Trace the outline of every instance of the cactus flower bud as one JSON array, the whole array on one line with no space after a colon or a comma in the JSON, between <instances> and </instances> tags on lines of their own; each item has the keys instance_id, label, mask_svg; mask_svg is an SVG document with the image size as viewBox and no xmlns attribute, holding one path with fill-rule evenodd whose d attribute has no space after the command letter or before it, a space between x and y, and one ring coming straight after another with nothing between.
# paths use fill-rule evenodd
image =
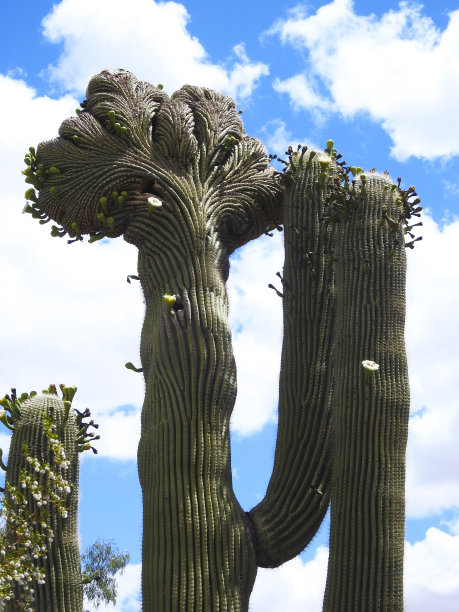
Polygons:
<instances>
[{"instance_id":1,"label":"cactus flower bud","mask_svg":"<svg viewBox=\"0 0 459 612\"><path fill-rule=\"evenodd\" d=\"M176 297L175 295L163 294L163 299L166 305L166 308L171 311L171 314L175 313L172 309L174 305L176 302Z\"/></svg>"}]
</instances>

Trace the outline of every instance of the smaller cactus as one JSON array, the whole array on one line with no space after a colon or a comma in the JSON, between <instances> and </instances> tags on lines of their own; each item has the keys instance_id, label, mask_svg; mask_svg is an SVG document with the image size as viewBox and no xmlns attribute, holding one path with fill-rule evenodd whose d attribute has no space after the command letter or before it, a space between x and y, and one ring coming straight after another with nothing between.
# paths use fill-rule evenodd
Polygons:
<instances>
[{"instance_id":1,"label":"smaller cactus","mask_svg":"<svg viewBox=\"0 0 459 612\"><path fill-rule=\"evenodd\" d=\"M58 398L56 387L52 384L41 396L36 393L17 395L14 389L0 401L1 407L0 419L12 432L8 463L1 467L6 470L5 501L3 512L6 523L5 541L0 546L0 553L4 558L13 555L9 563L15 565L17 576L9 590L0 582L0 601L6 604L6 610L13 610L33 604L33 610L52 612L82 612L82 586L77 517L79 464L78 453L91 447L90 441L99 438L87 430L95 424L82 421L89 415L88 409L82 413L71 409L71 403L77 388L61 385L62 399ZM21 561L29 571L17 568L18 561L14 561L14 551L24 550Z\"/></svg>"}]
</instances>

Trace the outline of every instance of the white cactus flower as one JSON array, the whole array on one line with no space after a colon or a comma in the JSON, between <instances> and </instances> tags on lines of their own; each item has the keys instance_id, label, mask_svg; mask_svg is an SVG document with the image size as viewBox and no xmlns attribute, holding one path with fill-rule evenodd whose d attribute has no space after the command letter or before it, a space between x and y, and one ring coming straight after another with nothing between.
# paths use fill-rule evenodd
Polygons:
<instances>
[{"instance_id":1,"label":"white cactus flower","mask_svg":"<svg viewBox=\"0 0 459 612\"><path fill-rule=\"evenodd\" d=\"M363 362L362 360L362 365L365 371L370 373L379 370L380 365L374 362L375 361L368 360L364 360Z\"/></svg>"},{"instance_id":2,"label":"white cactus flower","mask_svg":"<svg viewBox=\"0 0 459 612\"><path fill-rule=\"evenodd\" d=\"M148 198L147 203L152 206L159 207L163 206L162 205L162 203L159 199L152 196Z\"/></svg>"}]
</instances>

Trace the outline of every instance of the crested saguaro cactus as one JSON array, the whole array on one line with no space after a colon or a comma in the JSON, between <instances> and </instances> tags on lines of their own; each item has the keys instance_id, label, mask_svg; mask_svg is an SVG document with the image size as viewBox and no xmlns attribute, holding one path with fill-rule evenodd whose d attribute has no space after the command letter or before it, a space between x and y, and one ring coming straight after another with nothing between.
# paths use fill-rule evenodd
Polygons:
<instances>
[{"instance_id":1,"label":"crested saguaro cactus","mask_svg":"<svg viewBox=\"0 0 459 612\"><path fill-rule=\"evenodd\" d=\"M290 150L285 177L270 167L262 143L246 136L232 99L208 89L186 86L170 96L123 70L93 76L77 116L62 123L57 139L41 144L26 155L27 210L43 224L53 219L52 235L79 241L89 233L89 242L122 235L139 249L138 272L147 304L139 351L146 388L137 461L143 497L142 589L144 610L246 610L258 566L275 567L298 554L311 540L332 500L332 535L329 579L325 603L327 610L390 609L388 593L401 576L400 553L404 452L406 437L406 365L403 345L404 223L412 210L395 186L378 179L350 183L347 169L329 141L326 153ZM231 479L229 422L236 395L236 371L231 345L226 288L231 252L280 223L284 223L286 258L280 294L284 303L284 339L280 380L279 427L274 467L265 499L246 514L234 496ZM382 367L366 385L362 360L377 359ZM356 608L353 601L363 563L365 568L358 598L364 608ZM375 566L361 560L376 553ZM386 580L377 575L380 567L389 575ZM398 526L385 531L394 516Z\"/></svg>"}]
</instances>

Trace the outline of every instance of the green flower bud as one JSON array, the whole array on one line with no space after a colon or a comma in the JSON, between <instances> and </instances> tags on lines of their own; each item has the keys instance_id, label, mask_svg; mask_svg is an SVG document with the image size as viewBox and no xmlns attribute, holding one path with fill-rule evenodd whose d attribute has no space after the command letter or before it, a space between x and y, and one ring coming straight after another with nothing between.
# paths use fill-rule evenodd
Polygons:
<instances>
[{"instance_id":1,"label":"green flower bud","mask_svg":"<svg viewBox=\"0 0 459 612\"><path fill-rule=\"evenodd\" d=\"M52 237L63 237L66 233L66 231L62 228L56 227L58 226L53 225L50 232Z\"/></svg>"},{"instance_id":2,"label":"green flower bud","mask_svg":"<svg viewBox=\"0 0 459 612\"><path fill-rule=\"evenodd\" d=\"M131 363L133 362L129 362L125 364L125 368L133 371L139 373L143 371L143 369L141 368L137 368Z\"/></svg>"},{"instance_id":3,"label":"green flower bud","mask_svg":"<svg viewBox=\"0 0 459 612\"><path fill-rule=\"evenodd\" d=\"M334 142L332 139L328 139L326 143L326 146L328 153L332 153L331 152L333 148Z\"/></svg>"},{"instance_id":4,"label":"green flower bud","mask_svg":"<svg viewBox=\"0 0 459 612\"><path fill-rule=\"evenodd\" d=\"M53 185L49 190L51 195L54 197L56 197L57 193L57 191L55 187Z\"/></svg>"},{"instance_id":5,"label":"green flower bud","mask_svg":"<svg viewBox=\"0 0 459 612\"><path fill-rule=\"evenodd\" d=\"M107 203L107 198L105 197L101 197L99 201L100 204L104 212L106 213L108 212Z\"/></svg>"},{"instance_id":6,"label":"green flower bud","mask_svg":"<svg viewBox=\"0 0 459 612\"><path fill-rule=\"evenodd\" d=\"M113 126L115 123L115 111L111 110L108 113L108 115L109 119Z\"/></svg>"},{"instance_id":7,"label":"green flower bud","mask_svg":"<svg viewBox=\"0 0 459 612\"><path fill-rule=\"evenodd\" d=\"M60 384L59 386L61 390L63 400L67 401L72 402L77 390L77 386L68 387L63 384Z\"/></svg>"},{"instance_id":8,"label":"green flower bud","mask_svg":"<svg viewBox=\"0 0 459 612\"><path fill-rule=\"evenodd\" d=\"M106 223L108 224L110 230L113 231L114 231L114 226L115 226L114 222L114 218L113 217L109 217L106 219Z\"/></svg>"},{"instance_id":9,"label":"green flower bud","mask_svg":"<svg viewBox=\"0 0 459 612\"><path fill-rule=\"evenodd\" d=\"M31 188L25 192L25 198L26 200L30 200L36 202L37 200L35 189Z\"/></svg>"},{"instance_id":10,"label":"green flower bud","mask_svg":"<svg viewBox=\"0 0 459 612\"><path fill-rule=\"evenodd\" d=\"M102 239L106 237L106 235L102 232L101 232L97 234L90 234L90 236L88 242L91 243L95 242Z\"/></svg>"},{"instance_id":11,"label":"green flower bud","mask_svg":"<svg viewBox=\"0 0 459 612\"><path fill-rule=\"evenodd\" d=\"M176 301L176 297L175 295L163 294L163 299L166 305L166 308L171 311L171 314L175 314L173 310L171 310L175 303Z\"/></svg>"},{"instance_id":12,"label":"green flower bud","mask_svg":"<svg viewBox=\"0 0 459 612\"><path fill-rule=\"evenodd\" d=\"M49 174L54 175L58 175L60 174L60 170L56 167L55 166L51 166L48 170L49 170Z\"/></svg>"}]
</instances>

